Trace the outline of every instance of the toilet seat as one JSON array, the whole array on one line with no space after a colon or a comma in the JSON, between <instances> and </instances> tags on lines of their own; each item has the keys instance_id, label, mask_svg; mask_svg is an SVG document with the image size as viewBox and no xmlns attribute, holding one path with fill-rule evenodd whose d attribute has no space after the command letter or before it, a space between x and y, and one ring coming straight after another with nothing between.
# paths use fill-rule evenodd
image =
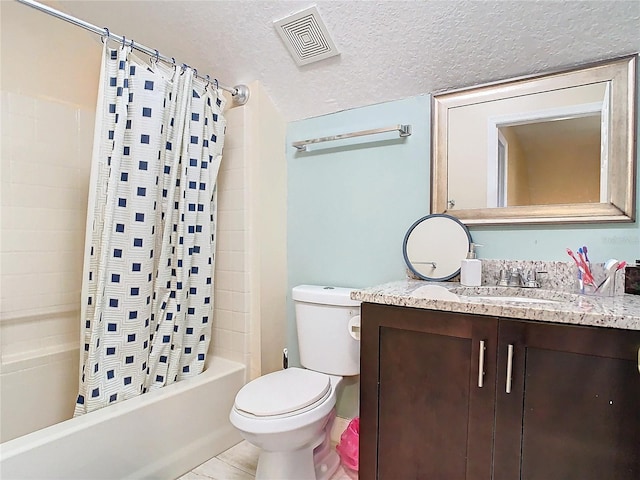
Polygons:
<instances>
[{"instance_id":1,"label":"toilet seat","mask_svg":"<svg viewBox=\"0 0 640 480\"><path fill-rule=\"evenodd\" d=\"M240 415L256 418L280 418L294 416L314 408L319 404L325 401L331 394L331 384L329 376L318 372L297 368L290 368L262 376L246 384L238 393L235 400L234 408Z\"/></svg>"}]
</instances>

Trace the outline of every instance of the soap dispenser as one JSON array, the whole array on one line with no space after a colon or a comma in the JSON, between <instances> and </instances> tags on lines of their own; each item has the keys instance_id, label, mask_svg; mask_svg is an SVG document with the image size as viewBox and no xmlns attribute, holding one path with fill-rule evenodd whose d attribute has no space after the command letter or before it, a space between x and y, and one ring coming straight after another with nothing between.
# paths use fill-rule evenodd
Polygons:
<instances>
[{"instance_id":1,"label":"soap dispenser","mask_svg":"<svg viewBox=\"0 0 640 480\"><path fill-rule=\"evenodd\" d=\"M481 285L482 267L482 263L476 256L475 248L482 245L470 243L470 249L465 259L461 260L460 281L461 285L473 287Z\"/></svg>"}]
</instances>

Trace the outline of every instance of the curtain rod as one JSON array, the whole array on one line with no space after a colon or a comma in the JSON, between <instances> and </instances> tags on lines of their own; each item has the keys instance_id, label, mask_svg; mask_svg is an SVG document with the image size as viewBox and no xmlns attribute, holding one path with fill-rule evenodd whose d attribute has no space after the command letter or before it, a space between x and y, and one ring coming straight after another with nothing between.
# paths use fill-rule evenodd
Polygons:
<instances>
[{"instance_id":1,"label":"curtain rod","mask_svg":"<svg viewBox=\"0 0 640 480\"><path fill-rule=\"evenodd\" d=\"M20 3L68 22L97 34L108 37L123 44L128 45L135 49L148 54L153 58L160 60L166 63L175 63L174 59L161 54L156 50L137 43L130 39L128 40L123 36L116 35L110 32L105 28L101 28L97 26L40 3L33 0L16 0ZM218 83L218 87L230 93L236 105L243 105L247 103L250 93L248 86L241 84L231 87L226 86ZM211 80L196 73L196 77L209 81Z\"/></svg>"}]
</instances>

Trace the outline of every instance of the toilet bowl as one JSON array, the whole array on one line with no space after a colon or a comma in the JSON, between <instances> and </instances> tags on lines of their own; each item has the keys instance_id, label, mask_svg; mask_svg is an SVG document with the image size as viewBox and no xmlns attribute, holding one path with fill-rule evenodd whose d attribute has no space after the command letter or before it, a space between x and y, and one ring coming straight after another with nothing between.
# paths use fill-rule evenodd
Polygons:
<instances>
[{"instance_id":1,"label":"toilet bowl","mask_svg":"<svg viewBox=\"0 0 640 480\"><path fill-rule=\"evenodd\" d=\"M344 375L355 375L359 373L359 340L349 331L360 312L360 303L350 299L350 288L324 287L303 285L293 289L293 297L296 307L296 323L302 368L293 367L265 375L250 382L238 392L229 419L246 440L261 449L256 474L256 480L327 480L338 469L339 459L330 442L330 434L335 415L336 393Z\"/></svg>"},{"instance_id":2,"label":"toilet bowl","mask_svg":"<svg viewBox=\"0 0 640 480\"><path fill-rule=\"evenodd\" d=\"M248 384L237 398L230 415L231 422L241 433L246 440L262 450L259 458L256 479L328 479L338 467L339 458L330 445L330 432L335 414L336 390L343 378L297 368L290 368L263 376Z\"/></svg>"}]
</instances>

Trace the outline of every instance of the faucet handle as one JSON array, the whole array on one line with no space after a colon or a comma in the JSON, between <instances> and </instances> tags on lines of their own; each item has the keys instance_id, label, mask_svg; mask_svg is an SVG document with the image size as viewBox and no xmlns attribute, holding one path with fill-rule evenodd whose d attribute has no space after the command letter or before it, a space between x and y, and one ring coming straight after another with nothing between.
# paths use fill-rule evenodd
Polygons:
<instances>
[{"instance_id":1,"label":"faucet handle","mask_svg":"<svg viewBox=\"0 0 640 480\"><path fill-rule=\"evenodd\" d=\"M499 279L497 285L500 286L508 286L508 277L509 273L507 268L502 268L504 269L500 270L500 274Z\"/></svg>"},{"instance_id":2,"label":"faucet handle","mask_svg":"<svg viewBox=\"0 0 640 480\"><path fill-rule=\"evenodd\" d=\"M540 288L541 286L540 282L537 279L537 275L541 274L545 274L548 272L542 271L537 272L532 268L527 274L523 275L523 283L525 288Z\"/></svg>"},{"instance_id":3,"label":"faucet handle","mask_svg":"<svg viewBox=\"0 0 640 480\"><path fill-rule=\"evenodd\" d=\"M521 287L523 284L523 276L520 268L513 267L508 271L507 282L507 286L512 286Z\"/></svg>"}]
</instances>

